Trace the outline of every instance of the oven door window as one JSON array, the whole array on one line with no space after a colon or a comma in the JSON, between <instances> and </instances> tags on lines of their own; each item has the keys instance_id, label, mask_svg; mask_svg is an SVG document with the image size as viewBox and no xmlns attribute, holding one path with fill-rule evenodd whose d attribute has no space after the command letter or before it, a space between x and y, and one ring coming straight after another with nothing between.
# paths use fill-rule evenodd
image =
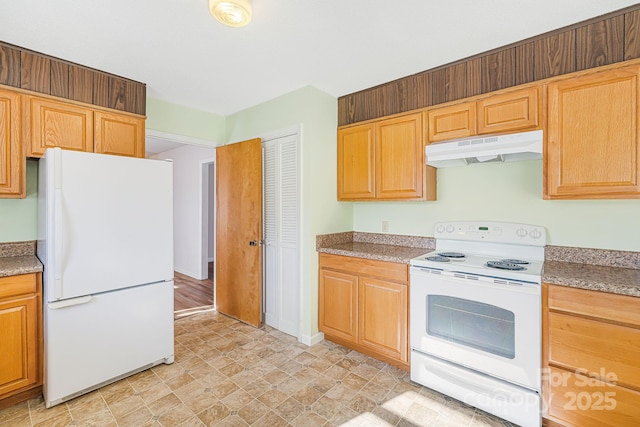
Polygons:
<instances>
[{"instance_id":1,"label":"oven door window","mask_svg":"<svg viewBox=\"0 0 640 427\"><path fill-rule=\"evenodd\" d=\"M510 359L515 358L515 316L513 312L496 306L455 297L440 295L427 295L427 333L432 336Z\"/></svg>"}]
</instances>

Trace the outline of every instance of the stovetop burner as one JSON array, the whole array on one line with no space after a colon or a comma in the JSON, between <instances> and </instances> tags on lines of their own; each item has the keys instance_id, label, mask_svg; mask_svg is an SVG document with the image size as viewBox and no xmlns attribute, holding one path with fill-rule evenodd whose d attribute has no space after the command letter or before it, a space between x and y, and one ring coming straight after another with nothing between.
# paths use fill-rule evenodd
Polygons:
<instances>
[{"instance_id":1,"label":"stovetop burner","mask_svg":"<svg viewBox=\"0 0 640 427\"><path fill-rule=\"evenodd\" d=\"M425 258L425 259L429 261L447 263L445 262L450 262L450 259L444 256L436 255L434 256L429 256Z\"/></svg>"},{"instance_id":2,"label":"stovetop burner","mask_svg":"<svg viewBox=\"0 0 640 427\"><path fill-rule=\"evenodd\" d=\"M526 265L530 264L530 262L525 260L517 259L502 259L501 262L516 264L521 265Z\"/></svg>"},{"instance_id":3,"label":"stovetop burner","mask_svg":"<svg viewBox=\"0 0 640 427\"><path fill-rule=\"evenodd\" d=\"M501 269L501 270L518 271L527 269L518 263L509 262L509 260L501 260L499 261L488 261L486 264L487 267Z\"/></svg>"},{"instance_id":4,"label":"stovetop burner","mask_svg":"<svg viewBox=\"0 0 640 427\"><path fill-rule=\"evenodd\" d=\"M464 254L460 252L454 252L448 251L450 252L439 252L435 255L442 257L456 259L461 259L465 258L465 254Z\"/></svg>"}]
</instances>

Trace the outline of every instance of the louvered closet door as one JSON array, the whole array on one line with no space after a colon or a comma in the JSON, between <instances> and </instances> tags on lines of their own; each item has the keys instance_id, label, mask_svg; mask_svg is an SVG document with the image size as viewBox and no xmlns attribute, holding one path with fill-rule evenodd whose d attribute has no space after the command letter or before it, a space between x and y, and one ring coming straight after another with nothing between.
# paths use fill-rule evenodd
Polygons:
<instances>
[{"instance_id":1,"label":"louvered closet door","mask_svg":"<svg viewBox=\"0 0 640 427\"><path fill-rule=\"evenodd\" d=\"M263 142L264 199L265 281L265 323L293 336L299 336L299 302L300 298L299 283L299 182L298 137L294 135Z\"/></svg>"}]
</instances>

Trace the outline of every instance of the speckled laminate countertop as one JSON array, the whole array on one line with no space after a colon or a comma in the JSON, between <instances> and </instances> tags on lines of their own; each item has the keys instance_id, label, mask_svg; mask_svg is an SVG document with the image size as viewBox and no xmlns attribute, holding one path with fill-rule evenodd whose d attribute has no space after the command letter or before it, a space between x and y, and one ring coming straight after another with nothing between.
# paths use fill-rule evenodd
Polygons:
<instances>
[{"instance_id":1,"label":"speckled laminate countertop","mask_svg":"<svg viewBox=\"0 0 640 427\"><path fill-rule=\"evenodd\" d=\"M583 289L640 297L640 269L624 268L556 261L545 261L542 281L549 283Z\"/></svg>"},{"instance_id":2,"label":"speckled laminate countertop","mask_svg":"<svg viewBox=\"0 0 640 427\"><path fill-rule=\"evenodd\" d=\"M542 279L544 282L577 288L640 297L640 253L633 252L550 246L545 249L546 257ZM408 263L411 259L431 251L435 248L435 242L432 238L353 232L317 236L317 252L395 262Z\"/></svg>"},{"instance_id":3,"label":"speckled laminate countertop","mask_svg":"<svg viewBox=\"0 0 640 427\"><path fill-rule=\"evenodd\" d=\"M381 244L360 242L348 242L333 245L326 247L318 248L318 252L339 255L352 256L362 258L403 263L408 264L411 259L421 255L430 251L430 249Z\"/></svg>"},{"instance_id":4,"label":"speckled laminate countertop","mask_svg":"<svg viewBox=\"0 0 640 427\"><path fill-rule=\"evenodd\" d=\"M43 271L43 266L35 255L35 241L29 241L27 242L5 243L0 243L0 277L14 276L17 275L34 273Z\"/></svg>"},{"instance_id":5,"label":"speckled laminate countertop","mask_svg":"<svg viewBox=\"0 0 640 427\"><path fill-rule=\"evenodd\" d=\"M35 255L22 255L24 256L2 257L0 259L0 277L12 276L39 272L43 272L43 266Z\"/></svg>"}]
</instances>

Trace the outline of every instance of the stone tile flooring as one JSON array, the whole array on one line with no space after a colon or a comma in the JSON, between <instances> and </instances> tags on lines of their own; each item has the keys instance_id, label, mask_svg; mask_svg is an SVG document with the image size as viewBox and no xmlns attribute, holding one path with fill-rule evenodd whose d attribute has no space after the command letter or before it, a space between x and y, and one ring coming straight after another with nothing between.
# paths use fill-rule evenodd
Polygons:
<instances>
[{"instance_id":1,"label":"stone tile flooring","mask_svg":"<svg viewBox=\"0 0 640 427\"><path fill-rule=\"evenodd\" d=\"M439 426L512 426L505 421L411 382L407 373L384 363L327 341L311 347L300 344L292 337L269 327L256 329L214 312L209 312L177 320L175 324L175 364L161 365L47 410L41 397L0 411L0 425L13 427L48 426L234 426Z\"/></svg>"}]
</instances>

